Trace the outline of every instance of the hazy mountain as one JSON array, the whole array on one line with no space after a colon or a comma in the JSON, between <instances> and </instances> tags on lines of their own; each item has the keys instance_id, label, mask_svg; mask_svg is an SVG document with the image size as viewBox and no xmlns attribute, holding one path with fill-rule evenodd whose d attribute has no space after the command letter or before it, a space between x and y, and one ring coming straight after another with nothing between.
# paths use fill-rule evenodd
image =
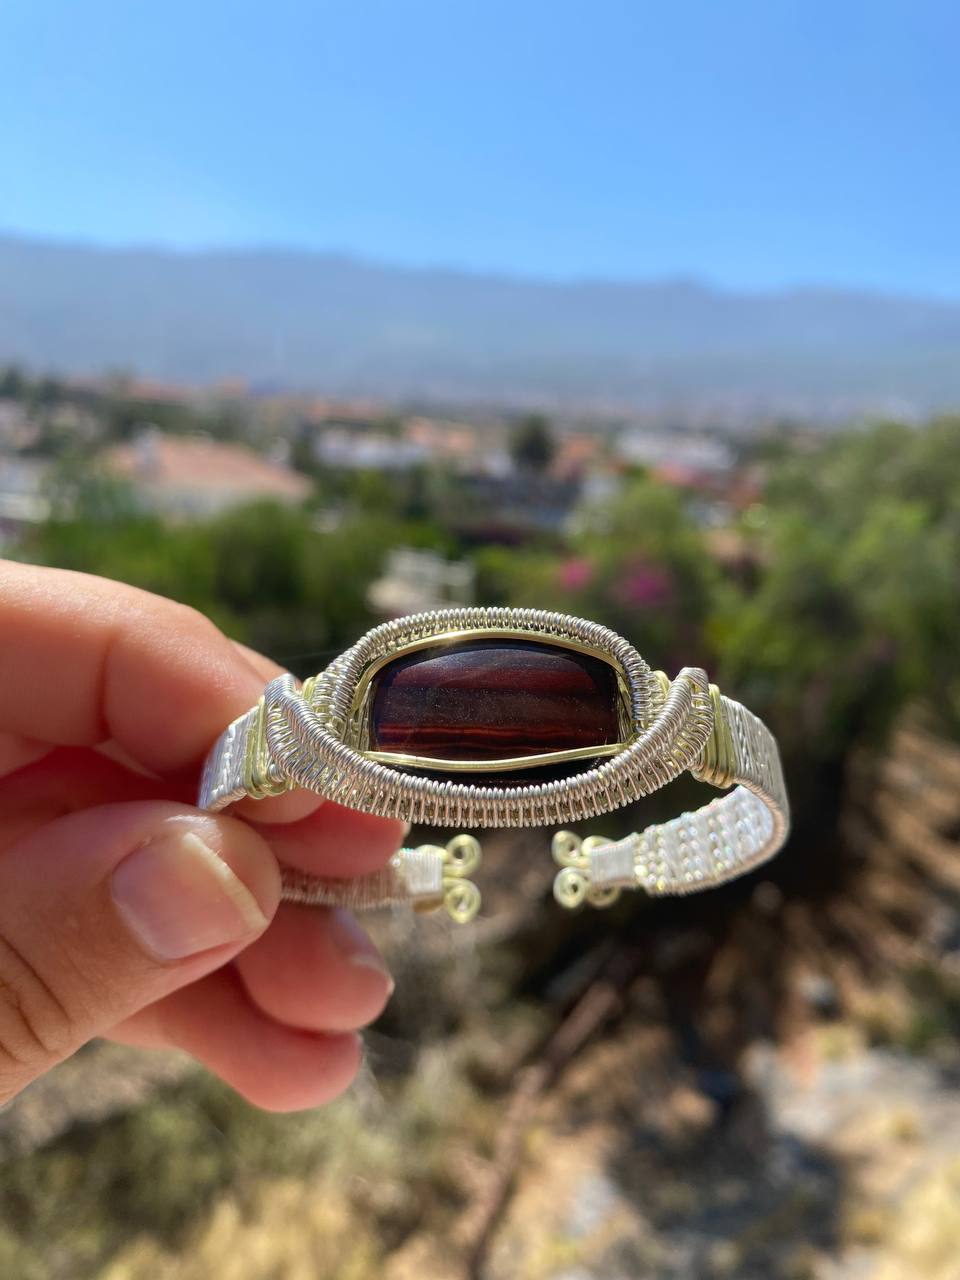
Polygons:
<instances>
[{"instance_id":1,"label":"hazy mountain","mask_svg":"<svg viewBox=\"0 0 960 1280\"><path fill-rule=\"evenodd\" d=\"M0 236L0 362L16 359L34 367L85 373L124 368L164 379L202 383L229 377L331 393L439 397L456 400L565 402L616 405L693 405L826 413L861 407L936 407L960 404L960 304L821 288L746 295L679 280L644 283L589 281L562 283L443 270L401 269L329 254L260 250L177 253L146 249L119 250Z\"/></svg>"}]
</instances>

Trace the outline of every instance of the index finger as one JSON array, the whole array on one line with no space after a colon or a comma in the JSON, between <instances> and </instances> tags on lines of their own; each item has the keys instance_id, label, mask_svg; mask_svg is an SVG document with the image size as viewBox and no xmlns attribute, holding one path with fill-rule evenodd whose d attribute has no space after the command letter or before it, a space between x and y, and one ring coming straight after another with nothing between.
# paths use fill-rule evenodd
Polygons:
<instances>
[{"instance_id":1,"label":"index finger","mask_svg":"<svg viewBox=\"0 0 960 1280\"><path fill-rule=\"evenodd\" d=\"M264 683L242 653L202 613L133 587L79 573L0 561L0 730L52 744L94 746L111 739L152 773L176 774L196 765L224 727L258 700Z\"/></svg>"}]
</instances>

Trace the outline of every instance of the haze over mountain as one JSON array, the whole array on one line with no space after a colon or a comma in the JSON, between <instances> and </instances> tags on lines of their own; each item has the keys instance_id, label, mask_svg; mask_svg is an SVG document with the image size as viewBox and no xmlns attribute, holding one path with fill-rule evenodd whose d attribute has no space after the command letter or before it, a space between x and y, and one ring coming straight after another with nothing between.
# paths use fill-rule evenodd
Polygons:
<instances>
[{"instance_id":1,"label":"haze over mountain","mask_svg":"<svg viewBox=\"0 0 960 1280\"><path fill-rule=\"evenodd\" d=\"M150 249L118 249L0 236L0 360L77 374L122 369L166 380L198 384L238 377L257 384L332 394L597 407L704 408L728 412L789 412L831 416L868 409L923 412L960 405L960 304L815 287L764 294L738 294L683 280L625 283L598 281L555 282L436 269L403 269L332 254L262 250L179 253Z\"/></svg>"}]
</instances>

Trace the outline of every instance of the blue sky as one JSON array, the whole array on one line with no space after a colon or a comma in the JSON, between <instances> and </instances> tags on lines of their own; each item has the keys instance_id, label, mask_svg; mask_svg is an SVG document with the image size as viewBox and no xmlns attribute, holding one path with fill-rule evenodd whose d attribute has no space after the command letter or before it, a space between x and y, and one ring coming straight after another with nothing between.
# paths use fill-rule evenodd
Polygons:
<instances>
[{"instance_id":1,"label":"blue sky","mask_svg":"<svg viewBox=\"0 0 960 1280\"><path fill-rule=\"evenodd\" d=\"M47 236L179 246L280 245L343 250L399 263L452 265L560 277L696 276L749 291L799 283L831 283L960 297L960 7L951 2L725 0L654 3L602 0L261 0L3 0L0 4L0 229Z\"/></svg>"}]
</instances>

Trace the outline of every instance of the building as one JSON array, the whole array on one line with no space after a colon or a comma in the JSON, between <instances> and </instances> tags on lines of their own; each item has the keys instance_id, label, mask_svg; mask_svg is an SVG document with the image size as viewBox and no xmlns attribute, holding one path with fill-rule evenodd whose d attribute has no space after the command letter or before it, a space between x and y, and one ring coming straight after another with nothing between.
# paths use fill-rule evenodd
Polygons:
<instances>
[{"instance_id":1,"label":"building","mask_svg":"<svg viewBox=\"0 0 960 1280\"><path fill-rule=\"evenodd\" d=\"M131 482L144 508L164 517L175 519L206 519L234 507L264 500L290 505L300 505L312 492L312 481L284 464L264 458L246 446L216 441L203 437L183 437L165 434L155 429L144 430L129 444L113 447L105 454L105 464L112 473Z\"/></svg>"},{"instance_id":2,"label":"building","mask_svg":"<svg viewBox=\"0 0 960 1280\"><path fill-rule=\"evenodd\" d=\"M733 451L725 441L715 436L676 431L664 431L635 429L622 433L616 448L621 459L628 464L644 466L655 472L665 469L675 469L688 473L719 475L727 475L734 465Z\"/></svg>"},{"instance_id":3,"label":"building","mask_svg":"<svg viewBox=\"0 0 960 1280\"><path fill-rule=\"evenodd\" d=\"M433 551L406 547L391 549L385 564L382 577L371 584L368 594L368 604L374 612L386 618L391 618L453 606L473 604L474 594L474 568L466 561L447 561Z\"/></svg>"},{"instance_id":4,"label":"building","mask_svg":"<svg viewBox=\"0 0 960 1280\"><path fill-rule=\"evenodd\" d=\"M346 429L341 427L326 429L316 437L313 448L315 458L323 466L339 470L374 470L384 472L402 471L423 465L429 461L429 454L418 444L379 431Z\"/></svg>"},{"instance_id":5,"label":"building","mask_svg":"<svg viewBox=\"0 0 960 1280\"><path fill-rule=\"evenodd\" d=\"M41 523L50 515L50 504L47 493L48 464L40 460L0 455L0 552L5 546L13 545L26 527Z\"/></svg>"}]
</instances>

